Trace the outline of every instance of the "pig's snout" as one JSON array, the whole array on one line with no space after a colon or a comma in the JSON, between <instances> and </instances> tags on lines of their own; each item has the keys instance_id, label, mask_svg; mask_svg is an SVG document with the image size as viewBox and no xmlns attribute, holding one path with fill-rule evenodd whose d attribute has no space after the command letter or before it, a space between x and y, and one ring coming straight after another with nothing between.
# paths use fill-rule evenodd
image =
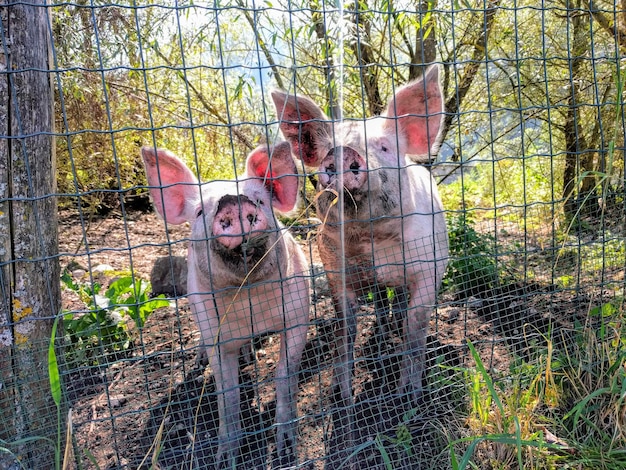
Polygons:
<instances>
[{"instance_id":1,"label":"pig's snout","mask_svg":"<svg viewBox=\"0 0 626 470\"><path fill-rule=\"evenodd\" d=\"M240 246L249 238L254 236L253 232L259 231L259 235L268 228L268 222L263 212L251 201L245 196L223 196L219 202L217 211L212 225L213 234L218 242L228 249L234 249Z\"/></svg>"},{"instance_id":2,"label":"pig's snout","mask_svg":"<svg viewBox=\"0 0 626 470\"><path fill-rule=\"evenodd\" d=\"M350 191L360 189L365 183L367 179L367 166L365 161L359 153L350 147L336 147L331 150L321 163L320 168L319 181L324 189L334 184L339 184L340 174L343 180L343 188Z\"/></svg>"}]
</instances>

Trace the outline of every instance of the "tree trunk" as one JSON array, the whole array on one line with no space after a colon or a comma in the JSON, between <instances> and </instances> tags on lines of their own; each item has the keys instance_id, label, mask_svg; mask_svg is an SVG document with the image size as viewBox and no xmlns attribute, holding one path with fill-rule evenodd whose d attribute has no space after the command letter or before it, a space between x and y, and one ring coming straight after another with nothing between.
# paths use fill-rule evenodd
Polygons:
<instances>
[{"instance_id":1,"label":"tree trunk","mask_svg":"<svg viewBox=\"0 0 626 470\"><path fill-rule=\"evenodd\" d=\"M18 4L0 0L0 345L0 439L9 443L22 442L10 447L23 468L49 469L54 467L54 449L50 442L39 439L26 443L23 439L41 437L57 442L57 415L50 391L47 354L53 321L60 309L60 295L57 232L57 207L54 195L56 186L53 129L53 96L49 73L50 26L45 0L34 0L29 3ZM9 468L14 462L4 453L0 453L0 468Z\"/></svg>"},{"instance_id":2,"label":"tree trunk","mask_svg":"<svg viewBox=\"0 0 626 470\"><path fill-rule=\"evenodd\" d=\"M425 17L429 10L429 6L433 10L437 10L437 4L436 0L432 2L421 0L415 1L422 26L416 35L414 48L409 69L409 81L414 80L422 76L425 67L436 61L437 45L436 30L435 15L431 15L429 19L425 21Z\"/></svg>"},{"instance_id":3,"label":"tree trunk","mask_svg":"<svg viewBox=\"0 0 626 470\"><path fill-rule=\"evenodd\" d=\"M563 184L564 213L569 218L576 216L580 210L583 203L593 214L593 209L597 208L597 201L589 199L585 201L586 196L595 188L596 182L594 177L590 175L584 176L586 172L594 170L594 154L590 150L585 133L585 126L580 125L581 118L579 109L579 105L583 96L584 80L582 67L590 46L588 37L589 25L588 17L580 13L580 2L578 1L573 4L566 3L567 7L571 9L569 13L569 20L571 24L571 37L570 94L568 100L568 107L564 129L566 148Z\"/></svg>"},{"instance_id":4,"label":"tree trunk","mask_svg":"<svg viewBox=\"0 0 626 470\"><path fill-rule=\"evenodd\" d=\"M354 3L354 11L353 20L355 27L355 32L356 36L355 40L350 41L350 45L359 65L359 71L363 85L368 109L368 116L376 116L381 114L384 109L385 105L381 97L378 82L378 76L381 65L377 64L371 44L370 31L371 33L371 23L370 21L372 13L366 1L365 0Z\"/></svg>"},{"instance_id":5,"label":"tree trunk","mask_svg":"<svg viewBox=\"0 0 626 470\"><path fill-rule=\"evenodd\" d=\"M446 114L444 121L442 130L441 141L445 141L454 119L458 117L463 102L479 70L488 59L489 43L490 36L501 1L502 0L493 0L487 4L484 14L483 23L475 27L480 32L474 42L472 60L466 63L463 70L463 75L460 77L457 89L448 91L449 81L447 67L443 81L444 90L448 92L449 97L445 105Z\"/></svg>"},{"instance_id":6,"label":"tree trunk","mask_svg":"<svg viewBox=\"0 0 626 470\"><path fill-rule=\"evenodd\" d=\"M337 86L341 86L341 84L337 84L335 74L335 65L333 60L331 40L328 35L326 29L326 13L324 9L324 2L320 0L309 0L309 7L311 10L311 19L318 39L322 44L322 56L320 60L321 67L325 68L327 72L327 86L328 94L327 98L329 106L329 117L334 120L338 120L342 118L342 110L339 103Z\"/></svg>"}]
</instances>

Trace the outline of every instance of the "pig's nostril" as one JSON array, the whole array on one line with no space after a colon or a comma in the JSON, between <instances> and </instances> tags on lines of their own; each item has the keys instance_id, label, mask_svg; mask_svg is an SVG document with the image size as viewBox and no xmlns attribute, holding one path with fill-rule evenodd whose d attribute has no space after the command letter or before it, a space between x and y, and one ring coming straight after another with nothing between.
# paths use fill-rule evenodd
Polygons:
<instances>
[{"instance_id":1,"label":"pig's nostril","mask_svg":"<svg viewBox=\"0 0 626 470\"><path fill-rule=\"evenodd\" d=\"M336 168L334 164L329 164L326 168L326 172L329 173L334 173L336 172Z\"/></svg>"},{"instance_id":2,"label":"pig's nostril","mask_svg":"<svg viewBox=\"0 0 626 470\"><path fill-rule=\"evenodd\" d=\"M228 229L231 225L231 220L229 219L221 219L220 223L223 230Z\"/></svg>"},{"instance_id":3,"label":"pig's nostril","mask_svg":"<svg viewBox=\"0 0 626 470\"><path fill-rule=\"evenodd\" d=\"M359 163L356 161L355 161L350 165L350 169L355 175L358 174L360 167Z\"/></svg>"},{"instance_id":4,"label":"pig's nostril","mask_svg":"<svg viewBox=\"0 0 626 470\"><path fill-rule=\"evenodd\" d=\"M249 214L247 217L247 219L251 226L255 224L257 219L255 215L253 214Z\"/></svg>"}]
</instances>

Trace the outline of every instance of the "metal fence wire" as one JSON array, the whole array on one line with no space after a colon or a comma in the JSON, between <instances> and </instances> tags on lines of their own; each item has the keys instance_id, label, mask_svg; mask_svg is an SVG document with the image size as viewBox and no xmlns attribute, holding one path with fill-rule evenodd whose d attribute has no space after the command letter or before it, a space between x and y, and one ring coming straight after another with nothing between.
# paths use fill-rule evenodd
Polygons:
<instances>
[{"instance_id":1,"label":"metal fence wire","mask_svg":"<svg viewBox=\"0 0 626 470\"><path fill-rule=\"evenodd\" d=\"M144 2L5 0L0 7L0 469L211 469L215 468L390 469L626 468L626 388L624 105L626 14L623 2L572 0L534 1L249 0Z\"/></svg>"}]
</instances>

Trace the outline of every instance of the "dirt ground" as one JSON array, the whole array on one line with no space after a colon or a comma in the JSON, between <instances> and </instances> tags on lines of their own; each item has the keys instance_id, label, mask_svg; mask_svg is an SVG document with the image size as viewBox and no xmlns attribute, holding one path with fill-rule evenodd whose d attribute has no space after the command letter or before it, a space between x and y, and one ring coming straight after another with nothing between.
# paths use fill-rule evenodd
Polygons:
<instances>
[{"instance_id":1,"label":"dirt ground","mask_svg":"<svg viewBox=\"0 0 626 470\"><path fill-rule=\"evenodd\" d=\"M464 391L458 378L459 368L470 364L465 340L470 339L477 347L487 367L494 371L507 371L511 359L510 350L525 354L547 324L549 316L563 318L562 329L567 332L574 312L590 300L582 294L571 295L556 293L541 285L512 285L491 293L491 298L457 301L445 293L430 325L427 390L418 409L407 410L390 395L397 380L398 356L393 354L400 341L395 333L378 342L375 333L375 316L371 305L364 304L360 314L355 382L357 467L365 469L449 468L447 444L463 436ZM134 329L134 347L129 354L107 366L66 371L64 378L72 413L76 456L85 468L114 469L160 468L165 469L211 468L217 432L217 409L211 372L196 365L199 333L193 321L186 299L180 298L153 313L142 330ZM122 272L132 271L134 275L147 280L156 257L185 254L188 226L168 227L153 213L110 214L105 218L82 219L76 212L61 212L59 236L62 268L68 266L84 282L96 281L106 285ZM311 324L301 371L298 405L299 469L322 469L326 458L332 459L330 397L333 310L322 282L318 283L311 312ZM267 336L257 343L256 353L251 361L242 361L241 374L242 414L246 435L240 468L267 469L273 447L272 422L275 404L271 378L278 358L278 336ZM65 310L82 310L85 306L67 289L63 297ZM315 249L302 239L305 252L317 262ZM532 323L534 335L524 328Z\"/></svg>"}]
</instances>

